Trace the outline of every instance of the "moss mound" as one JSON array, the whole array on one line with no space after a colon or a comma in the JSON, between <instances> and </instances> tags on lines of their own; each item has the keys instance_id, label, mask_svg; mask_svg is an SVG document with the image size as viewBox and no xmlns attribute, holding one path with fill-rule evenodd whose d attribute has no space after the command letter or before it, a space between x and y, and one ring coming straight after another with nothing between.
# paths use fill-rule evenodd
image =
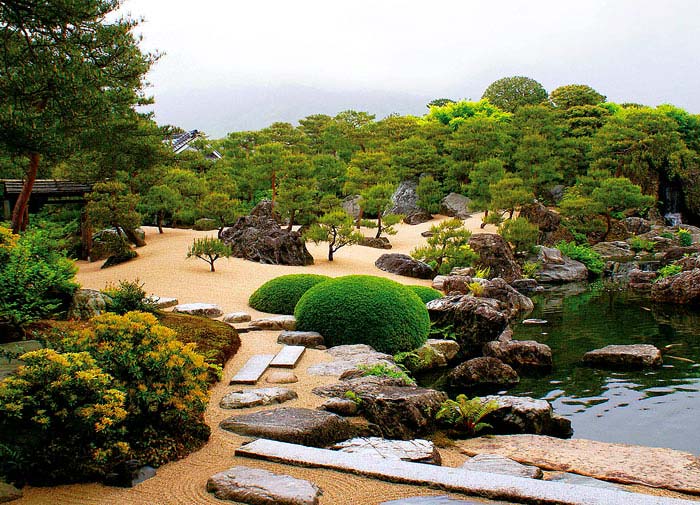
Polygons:
<instances>
[{"instance_id":1,"label":"moss mound","mask_svg":"<svg viewBox=\"0 0 700 505\"><path fill-rule=\"evenodd\" d=\"M443 295L441 292L429 287L418 285L405 286L410 289L425 303L443 297Z\"/></svg>"},{"instance_id":2,"label":"moss mound","mask_svg":"<svg viewBox=\"0 0 700 505\"><path fill-rule=\"evenodd\" d=\"M329 346L349 344L367 344L379 351L391 354L414 349L421 346L425 341L429 332L430 322L428 313L424 303L411 289L388 279L373 276L353 275L334 279L318 284L305 293L298 302L294 313L297 320L297 329L303 331L316 331L322 334Z\"/></svg>"},{"instance_id":3,"label":"moss mound","mask_svg":"<svg viewBox=\"0 0 700 505\"><path fill-rule=\"evenodd\" d=\"M319 283L327 281L331 278L323 275L305 274L293 274L278 277L267 282L261 286L250 296L249 301L250 307L263 312L278 314L293 314L297 303L302 296L311 288Z\"/></svg>"}]
</instances>

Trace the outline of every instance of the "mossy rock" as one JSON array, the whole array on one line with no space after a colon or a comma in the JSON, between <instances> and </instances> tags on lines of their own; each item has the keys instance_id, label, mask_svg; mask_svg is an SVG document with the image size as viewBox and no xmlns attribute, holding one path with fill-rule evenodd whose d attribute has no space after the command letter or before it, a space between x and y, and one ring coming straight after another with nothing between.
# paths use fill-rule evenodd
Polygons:
<instances>
[{"instance_id":1,"label":"mossy rock","mask_svg":"<svg viewBox=\"0 0 700 505\"><path fill-rule=\"evenodd\" d=\"M444 296L441 292L430 287L418 285L410 285L405 287L410 289L425 303L440 298Z\"/></svg>"},{"instance_id":2,"label":"mossy rock","mask_svg":"<svg viewBox=\"0 0 700 505\"><path fill-rule=\"evenodd\" d=\"M295 307L300 298L311 288L320 283L327 281L330 277L312 274L292 274L278 277L267 282L258 288L249 298L249 306L262 312L277 314L281 314L290 315L294 313Z\"/></svg>"},{"instance_id":3,"label":"mossy rock","mask_svg":"<svg viewBox=\"0 0 700 505\"><path fill-rule=\"evenodd\" d=\"M426 341L430 326L430 320L425 304L414 291L403 285L384 278L362 275L353 275L334 279L318 284L306 292L297 303L295 314L298 331L317 331L323 335L328 346L334 346L348 344L367 344L381 352L393 354L418 348Z\"/></svg>"}]
</instances>

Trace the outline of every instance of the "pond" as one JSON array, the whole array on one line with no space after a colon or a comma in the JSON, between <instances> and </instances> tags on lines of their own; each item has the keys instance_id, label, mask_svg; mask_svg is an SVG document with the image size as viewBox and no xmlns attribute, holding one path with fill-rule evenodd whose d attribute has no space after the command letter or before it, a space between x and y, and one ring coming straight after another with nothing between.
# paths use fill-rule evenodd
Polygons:
<instances>
[{"instance_id":1,"label":"pond","mask_svg":"<svg viewBox=\"0 0 700 505\"><path fill-rule=\"evenodd\" d=\"M551 290L534 298L535 310L527 317L547 320L549 324L538 326L513 324L514 338L518 340L535 340L549 345L553 351L554 368L550 374L537 377L522 377L519 385L507 392L512 395L527 396L549 400L557 413L571 419L575 438L673 448L700 455L700 309L656 304L631 293L597 283L589 285L573 285ZM649 342L664 351L664 366L656 369L630 372L599 370L583 366L581 360L585 352L611 344L628 344Z\"/></svg>"}]
</instances>

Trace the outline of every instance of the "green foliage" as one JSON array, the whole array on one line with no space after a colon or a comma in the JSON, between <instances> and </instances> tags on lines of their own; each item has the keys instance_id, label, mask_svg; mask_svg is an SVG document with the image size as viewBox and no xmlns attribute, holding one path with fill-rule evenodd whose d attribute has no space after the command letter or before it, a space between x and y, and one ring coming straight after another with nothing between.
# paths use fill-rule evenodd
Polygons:
<instances>
[{"instance_id":1,"label":"green foliage","mask_svg":"<svg viewBox=\"0 0 700 505\"><path fill-rule=\"evenodd\" d=\"M542 266L540 262L525 262L522 266L522 270L524 278L534 278L536 272L540 270L541 266Z\"/></svg>"},{"instance_id":2,"label":"green foliage","mask_svg":"<svg viewBox=\"0 0 700 505\"><path fill-rule=\"evenodd\" d=\"M589 86L580 84L573 84L559 87L554 90L550 94L550 99L556 107L563 109L568 109L575 106L592 105L596 105L606 101L606 97L602 95Z\"/></svg>"},{"instance_id":3,"label":"green foliage","mask_svg":"<svg viewBox=\"0 0 700 505\"><path fill-rule=\"evenodd\" d=\"M108 307L109 311L122 315L132 311L149 312L154 313L157 309L155 303L147 297L144 288L144 284L140 283L138 278L133 281L119 280L118 285L108 284L103 291L106 294L111 298L111 302Z\"/></svg>"},{"instance_id":4,"label":"green foliage","mask_svg":"<svg viewBox=\"0 0 700 505\"><path fill-rule=\"evenodd\" d=\"M504 164L502 160L491 158L477 163L469 173L469 182L466 188L468 196L472 199L470 206L471 210L485 210L489 208L492 198L491 185L494 184L505 176Z\"/></svg>"},{"instance_id":5,"label":"green foliage","mask_svg":"<svg viewBox=\"0 0 700 505\"><path fill-rule=\"evenodd\" d=\"M310 240L317 244L321 242L328 242L328 260L333 261L335 252L346 245L357 244L364 240L364 235L354 230L352 218L342 210L338 209L331 209L318 219L318 222L313 224L304 234L305 240Z\"/></svg>"},{"instance_id":6,"label":"green foliage","mask_svg":"<svg viewBox=\"0 0 700 505\"><path fill-rule=\"evenodd\" d=\"M401 379L406 386L415 385L415 382L403 371L385 363L377 363L373 365L358 365L358 369L362 372L362 376L374 376Z\"/></svg>"},{"instance_id":7,"label":"green foliage","mask_svg":"<svg viewBox=\"0 0 700 505\"><path fill-rule=\"evenodd\" d=\"M431 214L436 214L440 212L441 208L441 202L444 195L441 183L433 178L432 176L421 177L416 188L417 202L418 206Z\"/></svg>"},{"instance_id":8,"label":"green foliage","mask_svg":"<svg viewBox=\"0 0 700 505\"><path fill-rule=\"evenodd\" d=\"M644 251L651 252L655 249L655 242L651 241L638 236L634 236L629 239L629 244L631 249L636 252Z\"/></svg>"},{"instance_id":9,"label":"green foliage","mask_svg":"<svg viewBox=\"0 0 700 505\"><path fill-rule=\"evenodd\" d=\"M0 447L4 447L5 457L0 458L0 473L13 482L22 483L27 481L35 486L80 481L99 478L116 462L126 457L130 445L126 443L123 423L127 416L125 405L126 394L113 385L113 378L98 367L94 359L86 352L60 354L53 350L43 349L22 355L24 365L14 374L0 382Z\"/></svg>"},{"instance_id":10,"label":"green foliage","mask_svg":"<svg viewBox=\"0 0 700 505\"><path fill-rule=\"evenodd\" d=\"M443 402L440 409L436 415L436 419L441 420L453 426L458 429L465 431L468 436L473 436L487 428L492 428L492 426L482 421L490 413L498 409L498 403L494 400L484 402L481 398L477 397L470 399L465 394L461 394L456 397L456 401L449 399Z\"/></svg>"},{"instance_id":11,"label":"green foliage","mask_svg":"<svg viewBox=\"0 0 700 505\"><path fill-rule=\"evenodd\" d=\"M682 267L679 265L672 264L661 267L658 271L658 276L655 282L657 282L664 278L676 275L682 272Z\"/></svg>"},{"instance_id":12,"label":"green foliage","mask_svg":"<svg viewBox=\"0 0 700 505\"><path fill-rule=\"evenodd\" d=\"M503 213L509 213L511 219L517 208L533 201L534 197L532 190L527 187L522 178L509 175L506 176L494 183L490 184L489 189L491 196L491 205L490 209L494 214Z\"/></svg>"},{"instance_id":13,"label":"green foliage","mask_svg":"<svg viewBox=\"0 0 700 505\"><path fill-rule=\"evenodd\" d=\"M478 297L482 295L484 291L484 287L483 286L480 282L476 281L473 281L469 283L468 282L467 286L470 292L473 296Z\"/></svg>"},{"instance_id":14,"label":"green foliage","mask_svg":"<svg viewBox=\"0 0 700 505\"><path fill-rule=\"evenodd\" d=\"M471 232L464 227L462 221L458 219L448 219L437 225L431 226L430 231L434 234L427 239L427 245L413 250L410 256L414 258L429 264L433 263L435 271L440 274L447 274L455 267L464 267L469 266L479 257L468 244Z\"/></svg>"},{"instance_id":15,"label":"green foliage","mask_svg":"<svg viewBox=\"0 0 700 505\"><path fill-rule=\"evenodd\" d=\"M125 315L105 314L92 319L91 326L64 339L61 344L69 352L84 351L90 353L102 370L114 378L114 386L126 393L126 410L128 414L124 424L133 455L144 463L158 466L170 460L178 458L202 445L208 439L209 431L203 416L207 403L207 378L211 368L195 350L195 343L184 344L177 339L174 331L160 324L152 314L130 312Z\"/></svg>"},{"instance_id":16,"label":"green foliage","mask_svg":"<svg viewBox=\"0 0 700 505\"><path fill-rule=\"evenodd\" d=\"M215 230L219 228L217 221L211 218L200 218L195 221L192 227L193 230L198 231L210 231Z\"/></svg>"},{"instance_id":17,"label":"green foliage","mask_svg":"<svg viewBox=\"0 0 700 505\"><path fill-rule=\"evenodd\" d=\"M516 252L521 253L527 253L532 251L537 242L539 235L539 227L531 223L524 217L517 217L519 218L506 220L499 228L499 232L505 240L513 245Z\"/></svg>"},{"instance_id":18,"label":"green foliage","mask_svg":"<svg viewBox=\"0 0 700 505\"><path fill-rule=\"evenodd\" d=\"M515 76L511 77L505 77L491 83L487 88L481 98L486 100L503 110L511 113L521 106L530 105L536 105L545 102L548 97L547 92L541 84L533 79L522 76Z\"/></svg>"},{"instance_id":19,"label":"green foliage","mask_svg":"<svg viewBox=\"0 0 700 505\"><path fill-rule=\"evenodd\" d=\"M600 254L595 251L588 245L578 245L573 242L567 242L563 241L558 243L555 247L560 250L562 254L574 260L581 262L588 268L589 272L595 275L600 275L603 271L605 265L601 258Z\"/></svg>"},{"instance_id":20,"label":"green foliage","mask_svg":"<svg viewBox=\"0 0 700 505\"><path fill-rule=\"evenodd\" d=\"M440 298L444 295L441 292L430 287L417 285L411 285L406 286L413 291L424 303Z\"/></svg>"},{"instance_id":21,"label":"green foliage","mask_svg":"<svg viewBox=\"0 0 700 505\"><path fill-rule=\"evenodd\" d=\"M432 321L429 333L429 338L437 339L450 340L456 340L456 333L454 325L450 324L443 326L437 326Z\"/></svg>"},{"instance_id":22,"label":"green foliage","mask_svg":"<svg viewBox=\"0 0 700 505\"><path fill-rule=\"evenodd\" d=\"M93 187L93 192L88 195L88 202L86 210L93 225L104 228L113 227L119 232L124 229L133 229L141 225L141 216L136 210L139 200L138 195L131 194L125 184L114 181L96 183Z\"/></svg>"},{"instance_id":23,"label":"green foliage","mask_svg":"<svg viewBox=\"0 0 700 505\"><path fill-rule=\"evenodd\" d=\"M693 242L692 235L690 230L683 228L679 228L677 234L681 246L686 247L691 246Z\"/></svg>"},{"instance_id":24,"label":"green foliage","mask_svg":"<svg viewBox=\"0 0 700 505\"><path fill-rule=\"evenodd\" d=\"M474 268L474 273L473 277L485 279L489 279L491 274L491 266L481 267L478 266Z\"/></svg>"},{"instance_id":25,"label":"green foliage","mask_svg":"<svg viewBox=\"0 0 700 505\"><path fill-rule=\"evenodd\" d=\"M30 231L21 236L12 234L10 230L0 226L0 319L16 327L22 326L28 323L61 311L67 308L73 293L79 287L74 279L76 268L72 262L55 249L56 244L42 231Z\"/></svg>"},{"instance_id":26,"label":"green foliage","mask_svg":"<svg viewBox=\"0 0 700 505\"><path fill-rule=\"evenodd\" d=\"M139 206L145 213L155 215L158 228L160 233L163 233L162 227L166 215L171 215L180 209L182 196L177 189L164 184L152 186L148 191L141 199Z\"/></svg>"},{"instance_id":27,"label":"green foliage","mask_svg":"<svg viewBox=\"0 0 700 505\"><path fill-rule=\"evenodd\" d=\"M486 118L490 120L505 122L509 121L511 114L505 112L493 105L487 99L483 99L477 102L463 101L448 103L442 106L435 107L431 107L427 119L434 120L451 127L454 131L473 118Z\"/></svg>"},{"instance_id":28,"label":"green foliage","mask_svg":"<svg viewBox=\"0 0 700 505\"><path fill-rule=\"evenodd\" d=\"M421 299L409 288L390 280L372 276L354 275L329 280L318 284L305 293L296 305L295 312L298 331L316 331L322 334L329 346L364 343L379 351L392 354L417 348L425 342L429 330L430 322L427 310Z\"/></svg>"},{"instance_id":29,"label":"green foliage","mask_svg":"<svg viewBox=\"0 0 700 505\"><path fill-rule=\"evenodd\" d=\"M344 398L348 399L352 401L359 407L362 405L363 401L361 397L357 395L354 391L349 390L344 393Z\"/></svg>"},{"instance_id":30,"label":"green foliage","mask_svg":"<svg viewBox=\"0 0 700 505\"><path fill-rule=\"evenodd\" d=\"M278 314L293 314L296 305L300 298L311 288L317 284L331 278L323 275L305 274L292 274L278 277L271 280L260 286L250 297L248 302L251 307L262 312Z\"/></svg>"},{"instance_id":31,"label":"green foliage","mask_svg":"<svg viewBox=\"0 0 700 505\"><path fill-rule=\"evenodd\" d=\"M220 240L216 238L208 238L194 239L193 243L190 248L187 254L187 258L196 257L210 264L210 272L215 272L214 262L221 257L229 258L232 254L231 247L225 244Z\"/></svg>"}]
</instances>

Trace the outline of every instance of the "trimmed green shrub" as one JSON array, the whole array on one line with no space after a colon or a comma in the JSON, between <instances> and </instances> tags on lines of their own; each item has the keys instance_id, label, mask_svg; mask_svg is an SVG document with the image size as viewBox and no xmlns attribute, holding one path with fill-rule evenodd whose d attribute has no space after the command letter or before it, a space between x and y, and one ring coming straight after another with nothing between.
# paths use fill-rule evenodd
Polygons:
<instances>
[{"instance_id":1,"label":"trimmed green shrub","mask_svg":"<svg viewBox=\"0 0 700 505\"><path fill-rule=\"evenodd\" d=\"M425 303L443 297L443 294L439 291L429 287L418 285L410 285L405 287L410 289Z\"/></svg>"},{"instance_id":2,"label":"trimmed green shrub","mask_svg":"<svg viewBox=\"0 0 700 505\"><path fill-rule=\"evenodd\" d=\"M262 312L278 314L293 314L297 303L302 296L311 288L319 283L327 281L331 278L323 275L307 274L292 274L278 277L267 282L261 286L249 297L249 306Z\"/></svg>"},{"instance_id":3,"label":"trimmed green shrub","mask_svg":"<svg viewBox=\"0 0 700 505\"><path fill-rule=\"evenodd\" d=\"M24 365L16 373L0 382L0 475L7 477L9 481L21 484L27 481L34 485L74 482L98 478L117 461L125 459L129 446L124 441L123 422L127 416L124 393L114 387L112 377L100 369L93 358L86 352L61 354L48 348L23 354Z\"/></svg>"},{"instance_id":4,"label":"trimmed green shrub","mask_svg":"<svg viewBox=\"0 0 700 505\"><path fill-rule=\"evenodd\" d=\"M578 245L573 242L569 242L561 241L555 247L560 250L562 254L574 260L581 262L588 268L589 272L596 275L600 275L603 271L605 265L601 258L600 254L593 250L590 246L584 245Z\"/></svg>"},{"instance_id":5,"label":"trimmed green shrub","mask_svg":"<svg viewBox=\"0 0 700 505\"><path fill-rule=\"evenodd\" d=\"M539 227L531 223L524 217L520 217L513 219L509 219L503 222L499 228L499 232L505 240L513 245L515 252L522 253L527 253L532 251L537 242L539 234Z\"/></svg>"},{"instance_id":6,"label":"trimmed green shrub","mask_svg":"<svg viewBox=\"0 0 700 505\"><path fill-rule=\"evenodd\" d=\"M415 292L405 286L385 278L362 275L353 275L329 280L318 284L306 292L297 303L294 314L297 321L297 329L303 331L316 331L322 334L329 346L348 344L367 344L381 352L392 354L417 348L425 342L430 328L430 319L425 305Z\"/></svg>"},{"instance_id":7,"label":"trimmed green shrub","mask_svg":"<svg viewBox=\"0 0 700 505\"><path fill-rule=\"evenodd\" d=\"M157 309L154 302L147 297L143 288L144 284L140 283L139 278L133 281L120 280L117 286L109 282L102 292L109 296L111 300L108 307L109 311L122 315L132 311L149 312L155 312Z\"/></svg>"}]
</instances>

